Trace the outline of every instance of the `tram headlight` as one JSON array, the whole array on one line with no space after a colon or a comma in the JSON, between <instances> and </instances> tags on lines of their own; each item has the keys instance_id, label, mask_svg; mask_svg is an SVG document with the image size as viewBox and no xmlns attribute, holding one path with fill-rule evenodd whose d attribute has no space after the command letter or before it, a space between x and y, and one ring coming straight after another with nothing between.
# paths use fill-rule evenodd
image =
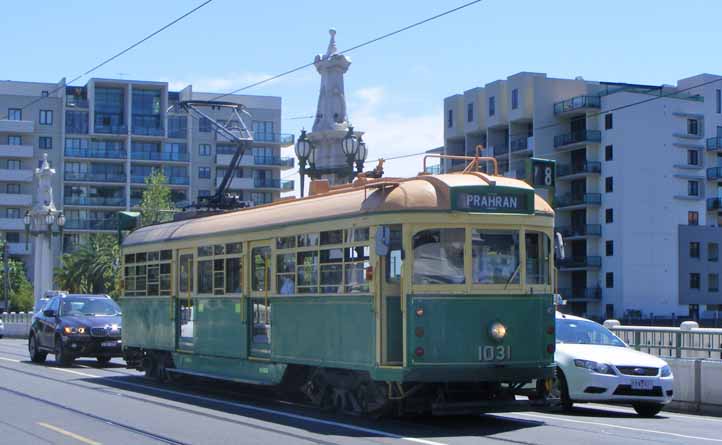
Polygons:
<instances>
[{"instance_id":1,"label":"tram headlight","mask_svg":"<svg viewBox=\"0 0 722 445\"><path fill-rule=\"evenodd\" d=\"M499 341L503 340L505 338L507 331L505 325L500 322L494 322L490 327L489 334L494 340Z\"/></svg>"}]
</instances>

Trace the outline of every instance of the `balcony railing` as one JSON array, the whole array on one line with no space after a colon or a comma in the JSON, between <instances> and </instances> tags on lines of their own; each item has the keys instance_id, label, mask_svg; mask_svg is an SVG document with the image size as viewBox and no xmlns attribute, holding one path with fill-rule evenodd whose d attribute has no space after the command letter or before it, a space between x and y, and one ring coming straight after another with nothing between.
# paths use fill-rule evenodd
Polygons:
<instances>
[{"instance_id":1,"label":"balcony railing","mask_svg":"<svg viewBox=\"0 0 722 445\"><path fill-rule=\"evenodd\" d=\"M254 142L260 142L277 143L286 146L294 144L295 140L295 136L292 134L272 133L266 132L253 132L253 136Z\"/></svg>"},{"instance_id":2,"label":"balcony railing","mask_svg":"<svg viewBox=\"0 0 722 445\"><path fill-rule=\"evenodd\" d=\"M127 152L124 150L110 150L102 148L72 148L66 147L64 152L67 157L101 158L122 159L127 158Z\"/></svg>"},{"instance_id":3,"label":"balcony railing","mask_svg":"<svg viewBox=\"0 0 722 445\"><path fill-rule=\"evenodd\" d=\"M65 225L65 229L88 230L117 230L117 221L114 219L67 219Z\"/></svg>"},{"instance_id":4,"label":"balcony railing","mask_svg":"<svg viewBox=\"0 0 722 445\"><path fill-rule=\"evenodd\" d=\"M132 128L132 135L149 136L164 136L164 127L149 127L135 126L135 124Z\"/></svg>"},{"instance_id":5,"label":"balcony railing","mask_svg":"<svg viewBox=\"0 0 722 445\"><path fill-rule=\"evenodd\" d=\"M263 188L280 188L281 184L280 179L264 178L254 178L254 187Z\"/></svg>"},{"instance_id":6,"label":"balcony railing","mask_svg":"<svg viewBox=\"0 0 722 445\"><path fill-rule=\"evenodd\" d=\"M174 185L189 185L189 177L169 176L171 177L166 177L167 184ZM141 184L145 184L145 180L148 175L145 176L141 175L131 175L131 183Z\"/></svg>"},{"instance_id":7,"label":"balcony railing","mask_svg":"<svg viewBox=\"0 0 722 445\"><path fill-rule=\"evenodd\" d=\"M601 132L598 130L581 130L570 133L558 135L554 137L554 147L557 148L579 143L592 142L601 142Z\"/></svg>"},{"instance_id":8,"label":"balcony railing","mask_svg":"<svg viewBox=\"0 0 722 445\"><path fill-rule=\"evenodd\" d=\"M88 100L86 99L75 98L71 96L66 96L66 106L70 108L88 108L89 104Z\"/></svg>"},{"instance_id":9,"label":"balcony railing","mask_svg":"<svg viewBox=\"0 0 722 445\"><path fill-rule=\"evenodd\" d=\"M602 229L600 224L581 224L579 225L575 225L564 227L559 227L558 230L564 237L589 236L601 236Z\"/></svg>"},{"instance_id":10,"label":"balcony railing","mask_svg":"<svg viewBox=\"0 0 722 445\"><path fill-rule=\"evenodd\" d=\"M492 151L495 156L506 154L508 153L508 147L504 144L494 145Z\"/></svg>"},{"instance_id":11,"label":"balcony railing","mask_svg":"<svg viewBox=\"0 0 722 445\"><path fill-rule=\"evenodd\" d=\"M92 206L111 206L120 207L125 206L125 197L98 197L76 196L64 196L64 204L67 205Z\"/></svg>"},{"instance_id":12,"label":"balcony railing","mask_svg":"<svg viewBox=\"0 0 722 445\"><path fill-rule=\"evenodd\" d=\"M281 190L285 192L289 191L293 191L295 186L295 182L292 180L286 180L281 182Z\"/></svg>"},{"instance_id":13,"label":"balcony railing","mask_svg":"<svg viewBox=\"0 0 722 445\"><path fill-rule=\"evenodd\" d=\"M136 160L168 161L186 162L189 161L189 153L162 152L142 152L136 151L131 153L131 159Z\"/></svg>"},{"instance_id":14,"label":"balcony railing","mask_svg":"<svg viewBox=\"0 0 722 445\"><path fill-rule=\"evenodd\" d=\"M126 175L121 173L97 172L76 172L64 171L64 179L70 181L106 182L126 182Z\"/></svg>"},{"instance_id":15,"label":"balcony railing","mask_svg":"<svg viewBox=\"0 0 722 445\"><path fill-rule=\"evenodd\" d=\"M716 210L722 210L722 197L715 197L711 198L707 198L707 209L711 211Z\"/></svg>"},{"instance_id":16,"label":"balcony railing","mask_svg":"<svg viewBox=\"0 0 722 445\"><path fill-rule=\"evenodd\" d=\"M560 288L559 293L563 298L570 301L584 299L600 300L602 296L602 289L598 287L592 288Z\"/></svg>"},{"instance_id":17,"label":"balcony railing","mask_svg":"<svg viewBox=\"0 0 722 445\"><path fill-rule=\"evenodd\" d=\"M255 165L268 165L288 167L294 167L294 158L270 156L257 155L253 157Z\"/></svg>"},{"instance_id":18,"label":"balcony railing","mask_svg":"<svg viewBox=\"0 0 722 445\"><path fill-rule=\"evenodd\" d=\"M602 166L600 161L584 161L584 163L580 164L561 165L557 166L557 176L562 177L576 174L589 173L601 173Z\"/></svg>"},{"instance_id":19,"label":"balcony railing","mask_svg":"<svg viewBox=\"0 0 722 445\"><path fill-rule=\"evenodd\" d=\"M111 134L128 134L128 129L126 125L111 126L99 125L96 124L94 128L94 133Z\"/></svg>"},{"instance_id":20,"label":"balcony railing","mask_svg":"<svg viewBox=\"0 0 722 445\"><path fill-rule=\"evenodd\" d=\"M442 165L439 164L435 165L431 165L426 167L425 172L430 174L435 175L441 174L441 166Z\"/></svg>"},{"instance_id":21,"label":"balcony railing","mask_svg":"<svg viewBox=\"0 0 722 445\"><path fill-rule=\"evenodd\" d=\"M601 256L579 256L577 257L569 257L562 260L557 261L558 266L562 269L581 268L596 268L601 267Z\"/></svg>"},{"instance_id":22,"label":"balcony railing","mask_svg":"<svg viewBox=\"0 0 722 445\"><path fill-rule=\"evenodd\" d=\"M722 137L711 137L713 138L708 138L706 141L706 148L711 151L722 150Z\"/></svg>"},{"instance_id":23,"label":"balcony railing","mask_svg":"<svg viewBox=\"0 0 722 445\"><path fill-rule=\"evenodd\" d=\"M554 114L561 114L577 110L589 108L601 108L601 100L600 96L589 96L583 95L581 96L577 96L554 104Z\"/></svg>"},{"instance_id":24,"label":"balcony railing","mask_svg":"<svg viewBox=\"0 0 722 445\"><path fill-rule=\"evenodd\" d=\"M528 145L529 136L523 136L515 137L510 140L510 147L512 152L523 151L529 149L529 143Z\"/></svg>"},{"instance_id":25,"label":"balcony railing","mask_svg":"<svg viewBox=\"0 0 722 445\"><path fill-rule=\"evenodd\" d=\"M601 193L585 193L583 194L568 194L556 197L555 202L555 207L563 207L577 205L597 205L601 204Z\"/></svg>"},{"instance_id":26,"label":"balcony railing","mask_svg":"<svg viewBox=\"0 0 722 445\"><path fill-rule=\"evenodd\" d=\"M707 178L710 180L717 180L722 179L722 166L718 167L707 168Z\"/></svg>"}]
</instances>

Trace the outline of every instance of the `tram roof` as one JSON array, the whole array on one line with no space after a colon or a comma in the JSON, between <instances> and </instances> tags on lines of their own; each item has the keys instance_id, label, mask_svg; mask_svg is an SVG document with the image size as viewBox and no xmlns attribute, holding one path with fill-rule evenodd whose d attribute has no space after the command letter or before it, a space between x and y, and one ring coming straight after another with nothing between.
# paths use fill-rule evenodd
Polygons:
<instances>
[{"instance_id":1,"label":"tram roof","mask_svg":"<svg viewBox=\"0 0 722 445\"><path fill-rule=\"evenodd\" d=\"M435 175L421 175L407 179L389 178L369 180L366 184L333 188L327 192L299 199L280 200L273 203L226 213L142 227L129 234L123 243L124 247L152 243L166 242L190 238L266 228L274 226L305 223L334 218L361 216L379 213L407 211L448 211L452 210L475 211L468 209L456 209L453 202L455 191L477 190L486 193L502 190L531 194L533 203L532 214L554 216L554 211L546 201L533 192L533 188L523 181L515 179L472 172ZM500 211L492 213L509 213Z\"/></svg>"}]
</instances>

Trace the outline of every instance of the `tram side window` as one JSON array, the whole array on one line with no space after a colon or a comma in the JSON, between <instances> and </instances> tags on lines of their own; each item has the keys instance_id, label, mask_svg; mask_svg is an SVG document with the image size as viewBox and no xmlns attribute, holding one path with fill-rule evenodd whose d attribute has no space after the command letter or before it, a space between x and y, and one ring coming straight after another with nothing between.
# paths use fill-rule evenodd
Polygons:
<instances>
[{"instance_id":1,"label":"tram side window","mask_svg":"<svg viewBox=\"0 0 722 445\"><path fill-rule=\"evenodd\" d=\"M212 293L213 287L213 260L199 260L197 269L198 279L198 294L208 294Z\"/></svg>"},{"instance_id":2,"label":"tram side window","mask_svg":"<svg viewBox=\"0 0 722 445\"><path fill-rule=\"evenodd\" d=\"M318 291L318 252L316 251L297 252L297 293L313 293Z\"/></svg>"},{"instance_id":3,"label":"tram side window","mask_svg":"<svg viewBox=\"0 0 722 445\"><path fill-rule=\"evenodd\" d=\"M125 255L124 277L125 281L125 290L124 295L129 297L136 296L167 296L171 294L171 267L172 251L168 250Z\"/></svg>"},{"instance_id":4,"label":"tram side window","mask_svg":"<svg viewBox=\"0 0 722 445\"><path fill-rule=\"evenodd\" d=\"M416 233L413 238L413 250L414 254L413 271L413 284L465 284L464 261L465 229L461 228L453 229L436 229L426 230Z\"/></svg>"},{"instance_id":5,"label":"tram side window","mask_svg":"<svg viewBox=\"0 0 722 445\"><path fill-rule=\"evenodd\" d=\"M242 255L242 242L218 244L210 246L202 246L198 248L198 254L199 258L197 275L198 279L198 294L204 294L223 295L227 293L240 293L242 282L242 261L240 255Z\"/></svg>"},{"instance_id":6,"label":"tram side window","mask_svg":"<svg viewBox=\"0 0 722 445\"><path fill-rule=\"evenodd\" d=\"M526 260L526 280L527 284L550 284L550 262L551 242L549 238L546 234L539 232L526 232L525 238Z\"/></svg>"},{"instance_id":7,"label":"tram side window","mask_svg":"<svg viewBox=\"0 0 722 445\"><path fill-rule=\"evenodd\" d=\"M472 278L474 284L507 284L520 282L519 235L517 231L503 230L485 230L473 229L472 234Z\"/></svg>"},{"instance_id":8,"label":"tram side window","mask_svg":"<svg viewBox=\"0 0 722 445\"><path fill-rule=\"evenodd\" d=\"M366 269L370 264L369 260L370 250L369 246L358 246L344 249L345 253L344 264L344 279L345 287L344 289L346 293L357 293L369 291L369 286L366 280ZM368 240L368 230L366 234Z\"/></svg>"},{"instance_id":9,"label":"tram side window","mask_svg":"<svg viewBox=\"0 0 722 445\"><path fill-rule=\"evenodd\" d=\"M295 294L296 266L296 253L286 253L284 254L277 255L277 267L276 271L277 289L280 294L286 295Z\"/></svg>"},{"instance_id":10,"label":"tram side window","mask_svg":"<svg viewBox=\"0 0 722 445\"><path fill-rule=\"evenodd\" d=\"M267 291L270 284L269 277L266 275L270 268L270 247L256 247L251 250L251 258L252 276L251 285L253 291Z\"/></svg>"},{"instance_id":11,"label":"tram side window","mask_svg":"<svg viewBox=\"0 0 722 445\"><path fill-rule=\"evenodd\" d=\"M391 225L389 228L389 252L386 258L386 281L389 283L399 283L401 278L401 273L404 257L402 247L402 242L403 238L401 225Z\"/></svg>"}]
</instances>

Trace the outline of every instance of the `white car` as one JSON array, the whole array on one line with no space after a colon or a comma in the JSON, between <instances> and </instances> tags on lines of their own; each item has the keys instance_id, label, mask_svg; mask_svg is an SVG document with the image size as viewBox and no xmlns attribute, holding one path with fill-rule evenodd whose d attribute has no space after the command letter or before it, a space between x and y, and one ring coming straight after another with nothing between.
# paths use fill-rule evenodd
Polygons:
<instances>
[{"instance_id":1,"label":"white car","mask_svg":"<svg viewBox=\"0 0 722 445\"><path fill-rule=\"evenodd\" d=\"M0 320L0 339L3 338L5 329L3 320L1 318Z\"/></svg>"},{"instance_id":2,"label":"white car","mask_svg":"<svg viewBox=\"0 0 722 445\"><path fill-rule=\"evenodd\" d=\"M557 366L557 375L553 391L561 400L563 408L568 409L576 402L593 402L631 404L639 415L645 417L653 417L673 398L673 374L668 364L660 358L630 348L610 331L597 323L583 318L557 313L556 318L556 346L555 359Z\"/></svg>"}]
</instances>

